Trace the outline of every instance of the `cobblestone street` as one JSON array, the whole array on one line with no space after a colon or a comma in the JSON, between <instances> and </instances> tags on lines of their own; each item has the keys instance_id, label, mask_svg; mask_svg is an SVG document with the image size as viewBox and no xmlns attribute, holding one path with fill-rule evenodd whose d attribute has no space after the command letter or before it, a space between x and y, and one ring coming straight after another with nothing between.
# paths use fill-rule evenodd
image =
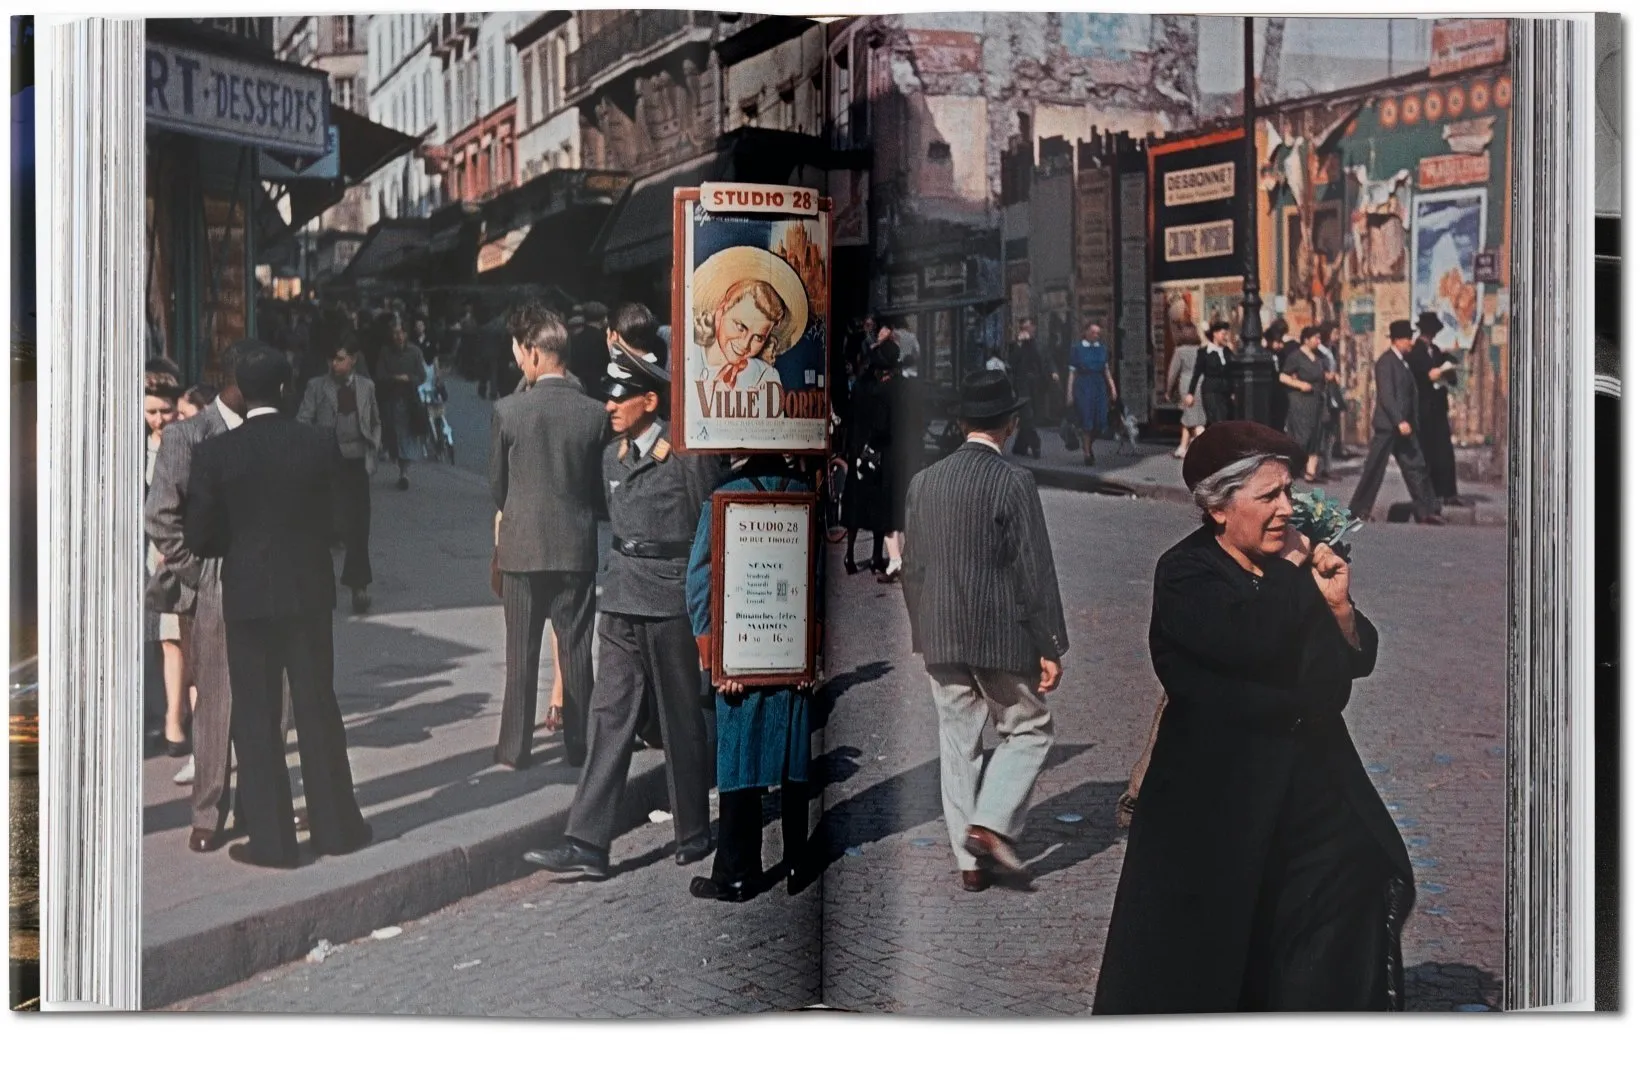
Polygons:
<instances>
[{"instance_id":1,"label":"cobblestone street","mask_svg":"<svg viewBox=\"0 0 1640 1069\"><path fill-rule=\"evenodd\" d=\"M1021 851L1036 875L1034 893L961 891L940 813L935 725L925 674L910 647L900 590L834 568L829 579L828 719L816 741L816 772L825 800L810 802L825 876L793 898L780 887L741 907L692 900L686 883L710 863L679 869L670 858L670 825L646 824L616 841L616 876L604 884L561 884L534 874L403 925L401 935L347 944L323 962L293 964L181 1005L196 1009L620 1017L748 1012L825 1002L837 1008L925 1015L1079 1015L1088 1011L1123 850L1114 805L1145 736L1158 694L1145 647L1153 561L1194 522L1184 505L1043 490L1072 641L1064 684L1051 701L1058 735L1034 798ZM1504 530L1373 525L1355 536L1355 595L1382 633L1377 673L1358 684L1347 717L1367 768L1403 830L1421 884L1404 940L1412 1009L1443 1010L1496 1007L1504 953ZM769 802L765 861L779 857L778 822Z\"/></svg>"}]
</instances>

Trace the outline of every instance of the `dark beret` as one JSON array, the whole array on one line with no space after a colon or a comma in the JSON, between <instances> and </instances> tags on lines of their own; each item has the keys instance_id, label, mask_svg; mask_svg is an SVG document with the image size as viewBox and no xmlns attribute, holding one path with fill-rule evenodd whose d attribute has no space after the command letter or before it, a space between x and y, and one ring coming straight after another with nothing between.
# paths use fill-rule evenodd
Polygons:
<instances>
[{"instance_id":1,"label":"dark beret","mask_svg":"<svg viewBox=\"0 0 1640 1069\"><path fill-rule=\"evenodd\" d=\"M1192 442L1183 461L1183 476L1187 487L1193 491L1200 482L1236 462L1256 455L1271 454L1284 458L1294 467L1305 460L1304 450L1296 440L1263 424L1249 421L1225 421L1213 424Z\"/></svg>"}]
</instances>

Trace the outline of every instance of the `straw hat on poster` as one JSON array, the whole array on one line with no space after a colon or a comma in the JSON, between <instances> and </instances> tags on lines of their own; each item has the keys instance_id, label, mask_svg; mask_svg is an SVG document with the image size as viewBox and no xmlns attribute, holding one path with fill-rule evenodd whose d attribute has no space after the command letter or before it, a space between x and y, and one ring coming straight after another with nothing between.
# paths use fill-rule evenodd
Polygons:
<instances>
[{"instance_id":1,"label":"straw hat on poster","mask_svg":"<svg viewBox=\"0 0 1640 1069\"><path fill-rule=\"evenodd\" d=\"M707 367L719 367L730 358L718 350L716 316L730 296L737 302L754 289L748 283L765 283L777 298L784 312L770 329L767 340L756 356L769 363L794 345L808 326L809 298L798 273L787 261L767 249L745 244L716 252L695 269L692 279L692 317L694 341L703 349Z\"/></svg>"}]
</instances>

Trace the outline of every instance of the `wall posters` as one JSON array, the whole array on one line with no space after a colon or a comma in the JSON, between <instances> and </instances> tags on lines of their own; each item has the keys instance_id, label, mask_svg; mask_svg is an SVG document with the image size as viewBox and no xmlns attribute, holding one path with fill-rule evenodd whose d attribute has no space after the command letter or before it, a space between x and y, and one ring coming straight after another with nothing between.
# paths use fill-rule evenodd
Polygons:
<instances>
[{"instance_id":1,"label":"wall posters","mask_svg":"<svg viewBox=\"0 0 1640 1069\"><path fill-rule=\"evenodd\" d=\"M675 357L672 371L674 442L686 451L825 453L830 417L825 382L831 275L831 202L810 189L726 184L676 191L674 205L674 259L689 269L675 272L672 323Z\"/></svg>"},{"instance_id":2,"label":"wall posters","mask_svg":"<svg viewBox=\"0 0 1640 1069\"><path fill-rule=\"evenodd\" d=\"M1444 349L1467 352L1474 342L1485 285L1476 280L1476 257L1483 247L1485 231L1486 189L1463 189L1417 196L1413 205L1413 269L1411 303L1411 318L1424 311L1434 311L1446 326L1435 341Z\"/></svg>"},{"instance_id":3,"label":"wall posters","mask_svg":"<svg viewBox=\"0 0 1640 1069\"><path fill-rule=\"evenodd\" d=\"M812 681L817 645L815 571L818 495L795 493L717 493L712 498L714 537L711 585L713 601L712 668L714 685L733 680L756 686L792 685Z\"/></svg>"},{"instance_id":4,"label":"wall posters","mask_svg":"<svg viewBox=\"0 0 1640 1069\"><path fill-rule=\"evenodd\" d=\"M1232 325L1232 345L1238 344L1242 279L1234 277L1155 284L1151 290L1151 351L1154 356L1154 368L1151 376L1153 407L1178 408L1178 399L1169 397L1167 379L1174 352L1180 344L1200 344L1206 340L1207 328L1214 321L1221 320Z\"/></svg>"},{"instance_id":5,"label":"wall posters","mask_svg":"<svg viewBox=\"0 0 1640 1069\"><path fill-rule=\"evenodd\" d=\"M1507 51L1508 19L1435 19L1431 34L1430 76L1435 77L1503 62Z\"/></svg>"}]
</instances>

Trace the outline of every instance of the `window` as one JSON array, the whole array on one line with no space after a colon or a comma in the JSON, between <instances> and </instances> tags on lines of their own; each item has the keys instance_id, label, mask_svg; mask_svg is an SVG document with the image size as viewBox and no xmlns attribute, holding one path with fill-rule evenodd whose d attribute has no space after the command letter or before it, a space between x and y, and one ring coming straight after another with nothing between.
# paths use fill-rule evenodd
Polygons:
<instances>
[{"instance_id":1,"label":"window","mask_svg":"<svg viewBox=\"0 0 1640 1069\"><path fill-rule=\"evenodd\" d=\"M446 71L444 80L445 84L444 101L444 124L446 137L455 130L453 106L456 96L454 89L454 72Z\"/></svg>"},{"instance_id":2,"label":"window","mask_svg":"<svg viewBox=\"0 0 1640 1069\"><path fill-rule=\"evenodd\" d=\"M531 49L524 52L521 58L521 82L522 86L521 103L522 123L526 129L534 125L536 115L540 109L536 107L535 88L535 51Z\"/></svg>"},{"instance_id":3,"label":"window","mask_svg":"<svg viewBox=\"0 0 1640 1069\"><path fill-rule=\"evenodd\" d=\"M408 114L407 129L417 128L420 111L420 83L412 79L410 87L410 104Z\"/></svg>"},{"instance_id":4,"label":"window","mask_svg":"<svg viewBox=\"0 0 1640 1069\"><path fill-rule=\"evenodd\" d=\"M849 72L849 55L847 44L833 55L834 64L833 79L835 94L832 102L831 121L834 132L834 144L839 147L849 145L852 77Z\"/></svg>"},{"instance_id":5,"label":"window","mask_svg":"<svg viewBox=\"0 0 1640 1069\"><path fill-rule=\"evenodd\" d=\"M565 86L568 48L567 38L562 35L555 35L551 41L549 53L551 60L551 75L548 84L548 108L555 113L562 105Z\"/></svg>"},{"instance_id":6,"label":"window","mask_svg":"<svg viewBox=\"0 0 1640 1069\"><path fill-rule=\"evenodd\" d=\"M797 128L795 97L795 87L787 87L779 92L776 110L775 127L782 130L791 131Z\"/></svg>"},{"instance_id":7,"label":"window","mask_svg":"<svg viewBox=\"0 0 1640 1069\"><path fill-rule=\"evenodd\" d=\"M435 107L433 93L433 78L430 70L424 70L422 76L422 97L424 109L424 115L421 121L423 127L431 124Z\"/></svg>"},{"instance_id":8,"label":"window","mask_svg":"<svg viewBox=\"0 0 1640 1069\"><path fill-rule=\"evenodd\" d=\"M338 78L335 82L333 89L336 104L340 107L351 110L354 102L354 79L346 78Z\"/></svg>"},{"instance_id":9,"label":"window","mask_svg":"<svg viewBox=\"0 0 1640 1069\"><path fill-rule=\"evenodd\" d=\"M513 66L511 53L503 47L498 45L498 57L503 70L503 90L498 104L512 98L514 94L513 83Z\"/></svg>"},{"instance_id":10,"label":"window","mask_svg":"<svg viewBox=\"0 0 1640 1069\"><path fill-rule=\"evenodd\" d=\"M952 159L951 147L949 143L942 141L937 140L929 142L927 156L929 163L950 163Z\"/></svg>"},{"instance_id":11,"label":"window","mask_svg":"<svg viewBox=\"0 0 1640 1069\"><path fill-rule=\"evenodd\" d=\"M352 51L354 44L354 27L355 19L351 16L336 16L331 18L332 30L332 47L335 52Z\"/></svg>"}]
</instances>

